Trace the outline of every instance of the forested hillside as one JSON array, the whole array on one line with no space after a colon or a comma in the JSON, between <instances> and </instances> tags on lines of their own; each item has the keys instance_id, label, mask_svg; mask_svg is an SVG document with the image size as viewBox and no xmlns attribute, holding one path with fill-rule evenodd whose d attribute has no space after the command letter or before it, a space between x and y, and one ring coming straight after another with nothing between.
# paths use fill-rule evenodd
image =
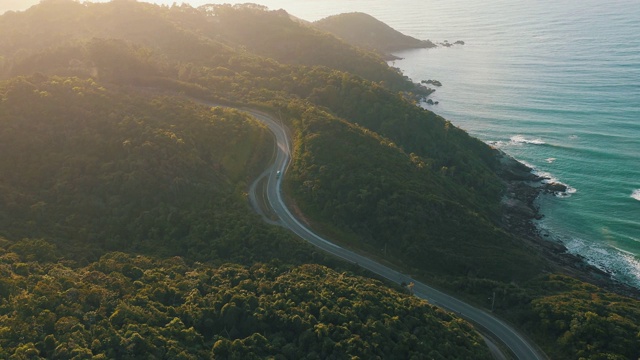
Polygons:
<instances>
[{"instance_id":1,"label":"forested hillside","mask_svg":"<svg viewBox=\"0 0 640 360\"><path fill-rule=\"evenodd\" d=\"M56 0L43 3L27 12L6 14L0 24L0 31L6 35L0 42L0 52L18 57L5 57L4 68L15 74L15 60L20 61L44 49L51 50L51 45L62 46L54 52L63 56L60 52L68 51L67 46L77 41L84 42L94 39L122 39L147 47L140 56L149 59L157 51L188 64L193 63L213 65L224 60L224 68L233 64L220 56L229 56L229 48L234 48L233 57L244 57L249 53L268 57L284 63L312 66L324 66L349 72L377 82L382 82L398 90L407 90L416 87L402 75L389 67L378 56L347 44L334 37L294 21L283 11L265 11L264 7L249 5L244 6L214 5L203 6L198 10L186 5L169 9L143 3L135 4L125 1L115 1L109 4L80 4L72 1ZM100 16L100 23L95 23L95 15ZM66 56L79 56L68 52Z\"/></svg>"},{"instance_id":2,"label":"forested hillside","mask_svg":"<svg viewBox=\"0 0 640 360\"><path fill-rule=\"evenodd\" d=\"M408 154L392 142L366 129L335 118L328 113L308 110L301 114L291 179L291 187L304 213L340 229L346 229L347 235L355 233L355 244L383 257L403 261L414 271L460 276L465 275L512 281L531 278L540 270L541 262L513 241L512 237L497 228L477 210L471 196L451 179L449 174L418 155Z\"/></svg>"},{"instance_id":3,"label":"forested hillside","mask_svg":"<svg viewBox=\"0 0 640 360\"><path fill-rule=\"evenodd\" d=\"M272 154L273 144L267 130L242 114L221 108L209 109L173 98L138 98L109 91L91 80L35 77L15 79L0 86L0 96L3 105L0 111L0 200L0 228L6 237L18 240L24 237L49 239L57 245L66 259L95 260L102 252L112 250L138 251L166 255L186 255L195 260L267 261L280 255L278 248L291 249L292 237L272 235L278 231L266 226L247 208L243 188L251 176L260 172ZM224 234L241 234L242 244ZM273 237L275 242L267 244L265 240Z\"/></svg>"},{"instance_id":4,"label":"forested hillside","mask_svg":"<svg viewBox=\"0 0 640 360\"><path fill-rule=\"evenodd\" d=\"M0 238L0 297L0 357L7 359L135 359L141 358L170 359L261 359L380 358L403 359L428 355L431 359L460 358L490 359L489 354L481 339L467 323L410 296L389 289L376 281L334 271L320 265L286 266L271 264L256 264L250 267L230 264L214 267L198 263L190 265L178 256L162 260L114 252L84 267L74 268L31 254L43 244L23 241L7 248L7 241Z\"/></svg>"},{"instance_id":5,"label":"forested hillside","mask_svg":"<svg viewBox=\"0 0 640 360\"><path fill-rule=\"evenodd\" d=\"M215 55L199 61L202 65L183 62L184 52L175 50L166 39L184 31L195 41L198 37L179 26L186 16L196 17L198 10L186 7L166 8L126 3L82 5L69 3L70 10L61 14L66 19L74 10L81 19L94 11L102 11L110 22L114 13L120 14L127 5L135 8L116 19L121 23L129 16L142 31L129 22L117 32L124 39L93 39L83 42L77 33L78 41L59 47L35 50L21 61L16 56L10 73L23 74L34 70L56 74L94 76L98 81L168 89L229 102L262 104L271 107L289 121L300 136L296 141L313 148L312 156L332 162L321 177L313 171L325 163L311 163L295 167L300 207L318 214L317 219L356 233L362 243L376 249L382 244L400 240L397 254L411 254L418 269L465 275L475 273L502 279L534 276L536 259L523 254L508 236L499 232L491 220L497 217L501 185L491 168L494 166L493 150L434 114L415 107L402 96L382 86L347 73L320 67L289 66L217 43L220 38L231 44L232 35L223 32L214 40L202 39L190 55L211 52ZM308 111L314 104L373 132L357 134L349 132L340 133L344 145L359 141L353 135L369 137L368 148L353 152L351 144L339 154L330 147L307 144L304 129ZM376 161L391 164L399 155L403 162L422 163L422 172L393 172L390 176L399 178L395 188L371 182L371 158L367 154L376 150L380 142L394 143L401 152L392 156L384 152ZM276 12L272 14L260 9L222 6L201 9L202 24L208 24L207 17L219 18L255 15L260 19L276 16L278 28L303 26ZM507 272L492 264L493 270L483 270L487 265L474 266L467 255L482 253L496 264L512 263ZM421 259L434 251L447 255L440 260L452 266L440 268L437 263L426 263ZM316 124L321 135L330 133L331 123L339 120L328 115ZM350 168L355 181L340 181L340 169ZM266 32L264 43L278 44L278 31ZM370 198L341 196L362 191L379 192ZM314 183L315 193L311 196L300 188L305 181ZM148 32L147 23L154 23L157 33ZM39 18L34 14L12 14L9 18L20 16ZM62 4L54 3L50 11L59 11ZM23 36L31 36L27 26L23 24ZM335 214L334 218L323 216L320 210ZM467 215L478 220L474 224L466 221ZM100 25L87 33L104 31ZM302 161L305 154L300 153L294 161ZM372 207L377 209L377 216L371 218ZM413 209L400 214L396 213L397 209ZM349 152L358 159L351 160L345 155ZM323 197L322 192L329 192L334 198ZM347 209L355 207L361 211L352 213ZM459 224L469 224L466 230L460 229ZM347 162L358 162L359 167L350 166ZM504 252L495 252L496 246L504 248ZM160 15L159 21L152 21L151 17ZM52 35L51 43L55 43L58 35ZM145 45L134 44L142 38ZM442 184L438 187L429 187L433 183ZM340 191L328 190L338 187Z\"/></svg>"},{"instance_id":6,"label":"forested hillside","mask_svg":"<svg viewBox=\"0 0 640 360\"><path fill-rule=\"evenodd\" d=\"M428 48L437 46L429 40L420 40L403 34L395 30L382 22L367 14L355 12L335 15L313 22L313 26L333 34L349 43L360 47L374 50L384 56L396 51L418 48Z\"/></svg>"},{"instance_id":7,"label":"forested hillside","mask_svg":"<svg viewBox=\"0 0 640 360\"><path fill-rule=\"evenodd\" d=\"M270 162L274 141L265 127L238 111L194 104L190 99L240 107L248 106L272 113L289 127L295 149L292 166L285 176L285 193L314 227L350 247L382 259L415 276L431 280L485 307L493 295L496 311L529 332L553 358L640 358L639 303L561 275L551 274L543 255L500 227L504 183L498 176L497 152L440 117L416 106L412 99L428 92L386 65L376 54L361 50L291 17L284 11L271 11L256 5L159 6L129 1L94 4L63 0L47 0L25 12L0 15L0 158L0 234L1 240L0 326L2 351L21 359L36 354L44 358L99 357L134 358L139 351L151 352L156 358L264 358L317 358L357 356L367 358L428 354L434 358L483 357L486 350L466 323L371 280L352 276L350 268L304 244L280 227L267 225L250 209L246 197L247 185Z\"/></svg>"}]
</instances>

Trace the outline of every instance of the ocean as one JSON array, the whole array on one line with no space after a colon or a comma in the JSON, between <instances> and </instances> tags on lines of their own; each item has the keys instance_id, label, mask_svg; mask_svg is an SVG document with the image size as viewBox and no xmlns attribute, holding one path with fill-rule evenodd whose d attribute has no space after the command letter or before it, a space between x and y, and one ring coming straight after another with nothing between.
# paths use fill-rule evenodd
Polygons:
<instances>
[{"instance_id":1,"label":"ocean","mask_svg":"<svg viewBox=\"0 0 640 360\"><path fill-rule=\"evenodd\" d=\"M569 185L570 191L564 196L541 196L538 205L545 216L537 225L553 239L563 242L571 252L583 256L592 264L613 274L616 279L640 288L640 20L640 1L550 0L435 1L385 0L255 0L273 10L281 8L298 17L310 21L345 12L366 12L405 34L438 42L463 40L465 45L406 51L396 54L404 59L390 63L416 82L434 78L443 84L431 97L438 105L421 104L484 141L497 147L534 168L537 172ZM189 0L193 6L209 3L242 3L246 1ZM169 5L174 0L155 0Z\"/></svg>"},{"instance_id":2,"label":"ocean","mask_svg":"<svg viewBox=\"0 0 640 360\"><path fill-rule=\"evenodd\" d=\"M455 0L443 1L373 0L330 1L324 0L260 0L271 9L285 9L291 14L309 21L344 12L366 12L405 34L438 42L463 40L465 45L406 51L396 54L404 59L391 62L414 81L437 79L443 84L431 97L438 105L423 105L484 141L497 147L534 168L538 172L568 185L571 190L564 196L542 196L537 203L545 216L537 225L553 239L563 242L570 252L584 256L590 263L613 274L616 279L640 288L640 35L640 2L636 0L597 1L507 0L482 2Z\"/></svg>"}]
</instances>

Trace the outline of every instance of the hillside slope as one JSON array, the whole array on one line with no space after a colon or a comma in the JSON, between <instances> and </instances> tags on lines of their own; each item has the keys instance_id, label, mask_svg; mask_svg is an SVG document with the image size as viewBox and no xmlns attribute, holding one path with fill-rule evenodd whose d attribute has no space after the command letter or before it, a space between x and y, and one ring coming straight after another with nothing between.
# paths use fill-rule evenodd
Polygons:
<instances>
[{"instance_id":1,"label":"hillside slope","mask_svg":"<svg viewBox=\"0 0 640 360\"><path fill-rule=\"evenodd\" d=\"M18 78L0 85L0 153L0 233L9 238L46 238L55 243L69 260L95 260L103 251L122 250L168 255L186 255L197 260L259 260L243 254L245 246L251 246L264 261L280 256L264 240L278 234L261 222L247 206L241 190L246 181L260 171L272 153L273 142L267 130L244 115L228 110L202 108L181 100L163 97L148 99L109 90L90 80L35 76L30 78ZM288 236L276 236L286 249L294 241ZM229 234L243 233L244 243L237 243Z\"/></svg>"},{"instance_id":2,"label":"hillside slope","mask_svg":"<svg viewBox=\"0 0 640 360\"><path fill-rule=\"evenodd\" d=\"M403 193L420 193L435 199L446 199L436 211L444 214L451 212L461 215L453 218L443 217L433 231L426 233L422 226L437 219L419 220L423 216L413 212L411 225L398 223L391 207L382 218L366 218L376 224L350 224L348 218L334 225L344 228L360 227L379 228L394 225L385 231L376 231L381 238L373 243L389 242L391 233L414 243L413 247L426 249L434 244L451 257L459 256L458 250L485 246L484 241L495 239L492 219L496 219L501 187L493 169L491 149L432 113L418 108L398 94L377 84L350 74L322 67L291 66L241 51L238 46L225 45L180 26L185 16L199 18L203 27L199 34L205 34L213 30L208 26L211 9L199 10L182 7L164 8L135 3L81 4L64 2L42 3L25 14L13 14L0 22L0 29L15 24L14 31L24 38L15 38L29 43L24 50L4 37L4 48L7 54L29 54L24 56L8 56L11 76L37 71L52 74L91 76L98 81L123 85L162 87L169 90L186 92L194 96L216 98L224 101L253 102L280 112L300 136L296 141L308 142L298 120L303 119L307 108L321 107L340 117L371 130L364 137L371 137L372 152L380 142L395 143L406 157L422 163L429 171L393 175L408 178L395 189L383 187L379 199L365 199L376 205L379 200L393 197L394 190ZM76 25L81 24L90 35L105 32L105 25L117 21L122 25L115 34L123 38L82 40L82 32L73 33L79 38L59 45L38 49L29 42L31 30L40 28L39 20L47 11L61 15L61 21L68 19L70 13L77 12ZM274 31L264 31L268 43L277 42L281 30L293 26L303 26L279 14L249 7L223 7L215 9L215 16L220 24L241 18L245 21L273 23ZM214 54L206 58L203 54L195 63L183 61L186 55L166 39L175 39L181 33L195 43L189 56L198 56L201 52ZM480 222L466 232L455 235L447 234L446 229L455 229L465 213L476 214ZM330 148L309 146L316 159L331 158L338 169L346 158L333 153ZM338 198L331 201L333 207L347 208L345 201L366 210L371 204L358 197L352 199ZM367 184L343 181L330 186L342 188L333 194L357 192ZM49 44L55 44L76 28L64 22L59 33L51 31ZM433 203L412 195L406 199L412 204L409 208L432 208ZM369 159L362 157L363 167L352 167L353 175L366 180ZM51 111L70 110L61 106L67 99L59 101L43 96ZM238 30L234 30L229 34L214 32L227 43L233 39ZM104 22L88 23L89 15L106 17ZM353 133L343 131L344 144L352 144ZM442 183L440 188L419 185L410 190L409 184L425 184ZM300 37L300 41L308 46L315 44L313 38ZM365 243L371 241L366 230L358 233ZM427 246L422 240L425 236L436 241ZM343 151L361 154L350 145ZM462 275L468 272L463 266L454 274ZM121 14L129 6L131 10L118 19L114 14ZM27 21L19 24L15 22L16 15ZM301 197L301 207L311 199ZM109 117L107 110L95 116ZM314 170L324 164L310 163ZM506 257L521 258L518 252ZM301 104L302 108L292 109L293 104ZM194 27L199 21L192 21L189 26ZM308 29L307 33L318 34L315 30ZM352 57L358 61L357 53L351 53ZM396 234L393 229L400 229L404 232ZM44 28L53 26L48 20ZM505 273L520 273L517 269ZM486 249L494 248L486 243Z\"/></svg>"},{"instance_id":3,"label":"hillside slope","mask_svg":"<svg viewBox=\"0 0 640 360\"><path fill-rule=\"evenodd\" d=\"M304 213L324 226L343 230L345 239L351 239L351 244L387 259L394 259L410 271L448 276L467 276L497 279L504 281L520 281L531 278L539 272L543 264L540 259L529 253L514 238L500 230L471 204L463 191L447 175L435 169L422 158L414 154L408 154L390 141L364 128L356 126L325 113L308 109L300 115L291 177L289 185Z\"/></svg>"},{"instance_id":4,"label":"hillside slope","mask_svg":"<svg viewBox=\"0 0 640 360\"><path fill-rule=\"evenodd\" d=\"M434 43L428 40L420 40L401 33L386 24L367 14L358 12L354 12L331 16L317 21L312 24L322 30L333 34L351 44L360 47L373 50L385 56L392 52L416 48L424 48L437 47Z\"/></svg>"},{"instance_id":5,"label":"hillside slope","mask_svg":"<svg viewBox=\"0 0 640 360\"><path fill-rule=\"evenodd\" d=\"M388 289L379 282L334 271L320 265L306 265L295 267L259 264L248 267L230 264L214 267L201 264L190 265L177 256L163 260L112 252L85 267L75 268L45 261L34 262L30 251L40 244L22 242L6 249L4 239L0 239L0 269L4 277L0 280L0 358L59 359L77 358L120 359L156 358L161 359L244 359L275 358L279 359L374 358L404 359L424 355L437 359L456 357L482 359L491 358L481 339L467 323L410 296Z\"/></svg>"},{"instance_id":6,"label":"hillside slope","mask_svg":"<svg viewBox=\"0 0 640 360\"><path fill-rule=\"evenodd\" d=\"M542 253L500 229L500 200L506 188L499 177L495 151L435 114L415 106L411 99L415 86L373 54L363 52L326 33L290 20L283 12L268 12L252 5L193 8L187 5L166 7L128 1L95 4L58 0L44 2L28 11L0 16L0 76L7 80L0 85L0 235L8 239L3 280L46 273L41 266L48 261L66 272L86 268L114 250L152 257L153 267L177 254L197 268L197 261L216 267L228 261L248 267L273 261L278 267L314 263L345 267L299 242L282 229L266 225L249 208L245 194L247 182L269 160L273 143L265 129L239 112L195 106L185 96L239 106L257 107L280 118L291 129L296 152L286 191L311 223L343 242L460 294L482 306L491 307L530 332L553 358L637 358L640 340L637 336L638 301L615 295L574 280L550 274ZM1 322L19 309L24 282L6 285L0 286ZM12 344L17 357L27 353L43 339L27 332L26 339ZM32 312L12 322L26 326L33 322ZM132 264L124 272L135 274L133 259L121 260ZM89 326L72 322L73 333ZM134 314L143 323L152 315ZM152 340L156 333L150 331L140 337ZM62 333L69 333L64 320L59 324ZM324 304L338 301L327 293ZM244 26L223 28L235 22ZM132 343L146 343L135 336ZM128 286L122 294L136 291Z\"/></svg>"},{"instance_id":7,"label":"hillside slope","mask_svg":"<svg viewBox=\"0 0 640 360\"><path fill-rule=\"evenodd\" d=\"M408 90L416 87L397 71L388 67L384 61L372 53L358 49L332 36L292 20L285 11L266 11L262 8L253 6L208 5L197 9L187 6L167 8L144 3L135 4L121 1L106 4L100 3L80 3L64 0L45 2L25 12L5 14L0 22L0 32L7 35L0 38L0 53L5 59L0 64L5 72L12 70L16 60L20 61L44 49L61 46L57 54L66 46L95 39L125 39L129 42L148 48L145 55L149 55L149 51L160 51L177 60L191 63L214 62L222 57L228 57L230 52L245 56L247 52L271 58L283 63L312 66L325 66L353 73L376 82L383 82L397 90ZM19 56L13 57L19 51Z\"/></svg>"}]
</instances>

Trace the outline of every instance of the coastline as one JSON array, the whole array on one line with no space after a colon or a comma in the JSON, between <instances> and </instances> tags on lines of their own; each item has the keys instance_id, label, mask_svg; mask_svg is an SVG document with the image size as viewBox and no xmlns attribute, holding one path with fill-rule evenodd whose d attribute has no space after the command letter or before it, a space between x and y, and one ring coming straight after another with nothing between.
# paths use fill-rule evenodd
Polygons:
<instances>
[{"instance_id":1,"label":"coastline","mask_svg":"<svg viewBox=\"0 0 640 360\"><path fill-rule=\"evenodd\" d=\"M549 264L549 271L568 275L618 294L640 299L640 289L615 280L612 275L589 264L583 256L569 253L568 249L560 242L552 240L550 234L543 232L534 222L544 217L539 208L535 203L536 199L541 196L554 196L567 192L567 185L555 182L550 182L551 179L535 174L532 168L517 160L503 151L494 148L499 165L496 172L506 186L506 190L502 198L502 213L500 224L504 230L514 235L523 241L534 250L538 251Z\"/></svg>"}]
</instances>

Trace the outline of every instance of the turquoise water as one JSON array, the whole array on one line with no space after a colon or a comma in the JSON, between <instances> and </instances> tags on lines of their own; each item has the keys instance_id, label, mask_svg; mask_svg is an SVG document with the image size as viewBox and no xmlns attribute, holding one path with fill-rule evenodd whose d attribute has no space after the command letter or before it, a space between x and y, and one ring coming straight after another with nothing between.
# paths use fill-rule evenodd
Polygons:
<instances>
[{"instance_id":1,"label":"turquoise water","mask_svg":"<svg viewBox=\"0 0 640 360\"><path fill-rule=\"evenodd\" d=\"M573 193L564 198L542 197L538 203L546 216L539 224L573 252L583 255L593 264L612 273L620 280L640 286L640 122L640 36L640 1L617 1L605 6L600 2L516 2L509 1L466 7L448 2L444 8L430 7L431 11L437 10L453 24L431 25L416 35L437 39L466 40L466 46L400 53L406 59L395 64L414 80L436 78L444 84L432 97L441 104L429 108L482 139L497 146L541 172L569 185ZM447 13L456 9L453 21ZM455 30L447 35L446 28Z\"/></svg>"},{"instance_id":2,"label":"turquoise water","mask_svg":"<svg viewBox=\"0 0 640 360\"><path fill-rule=\"evenodd\" d=\"M572 194L562 198L543 196L538 203L546 216L539 224L573 252L583 255L593 264L612 273L620 280L639 286L640 280L640 83L640 1L618 1L605 6L600 2L555 2L551 1L519 2L508 1L486 4L462 11L458 8L452 35L441 30L440 35L467 41L463 47L404 53L405 60L395 63L413 79L436 78L445 85L432 96L440 105L428 107L482 139L495 145L543 173L571 186ZM449 3L438 11L446 12L454 4ZM431 33L426 28L421 36Z\"/></svg>"},{"instance_id":3,"label":"turquoise water","mask_svg":"<svg viewBox=\"0 0 640 360\"><path fill-rule=\"evenodd\" d=\"M284 8L292 14L311 21L342 12L358 11L367 12L406 34L437 42L463 40L466 45L407 51L399 54L405 59L392 63L414 80L437 79L444 84L431 96L441 104L427 107L483 140L500 148L545 174L571 186L570 194L563 197L543 196L538 203L546 217L538 224L574 252L583 255L593 264L612 273L621 280L640 287L640 53L640 2L632 0L610 2L592 1L501 1L479 2L455 0L451 1L363 0L337 1L262 0L271 9Z\"/></svg>"}]
</instances>

